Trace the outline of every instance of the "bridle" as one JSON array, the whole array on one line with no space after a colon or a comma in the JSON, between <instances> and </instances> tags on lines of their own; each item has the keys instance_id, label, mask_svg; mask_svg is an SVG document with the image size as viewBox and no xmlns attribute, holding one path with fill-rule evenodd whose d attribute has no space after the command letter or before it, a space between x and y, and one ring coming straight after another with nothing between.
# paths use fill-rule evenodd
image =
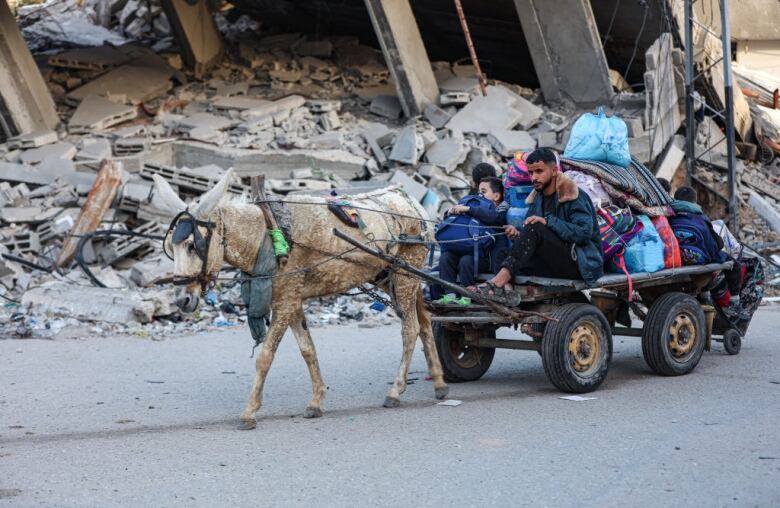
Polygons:
<instances>
[{"instance_id":1,"label":"bridle","mask_svg":"<svg viewBox=\"0 0 780 508\"><path fill-rule=\"evenodd\" d=\"M216 275L210 275L208 271L208 258L211 241L216 223L209 221L201 221L194 217L189 211L185 210L176 215L169 226L165 236L166 241L163 242L163 251L169 259L174 260L173 255L167 251L167 236L172 234L171 242L177 246L192 235L195 253L202 260L202 266L199 275L182 277L174 275L172 282L176 286L187 285L197 281L201 287L201 297L205 297L207 291L216 283ZM197 227L203 227L207 230L205 239Z\"/></svg>"}]
</instances>

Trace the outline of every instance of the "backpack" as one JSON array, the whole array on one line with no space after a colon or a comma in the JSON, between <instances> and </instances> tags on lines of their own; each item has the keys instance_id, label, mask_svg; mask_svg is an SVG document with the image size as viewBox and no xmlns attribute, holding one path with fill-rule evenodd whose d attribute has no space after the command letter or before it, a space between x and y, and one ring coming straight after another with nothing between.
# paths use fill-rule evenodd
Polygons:
<instances>
[{"instance_id":1,"label":"backpack","mask_svg":"<svg viewBox=\"0 0 780 508\"><path fill-rule=\"evenodd\" d=\"M466 214L460 215L449 215L436 227L435 238L440 244L441 252L452 252L459 255L473 255L476 261L480 254L484 255L495 243L495 238L489 235L494 231L487 227L474 217ZM484 208L493 211L496 205L485 197L474 195L470 195L461 199L457 204L472 207Z\"/></svg>"},{"instance_id":2,"label":"backpack","mask_svg":"<svg viewBox=\"0 0 780 508\"><path fill-rule=\"evenodd\" d=\"M524 159L527 154L526 152L517 152L512 161L508 164L506 173L503 182L504 187L508 189L512 187L531 185L531 181L527 166Z\"/></svg>"},{"instance_id":3,"label":"backpack","mask_svg":"<svg viewBox=\"0 0 780 508\"><path fill-rule=\"evenodd\" d=\"M629 208L623 208L613 205L597 209L597 223L600 231L603 256L605 262L621 252L632 238L642 229L642 223L635 220L635 219Z\"/></svg>"},{"instance_id":4,"label":"backpack","mask_svg":"<svg viewBox=\"0 0 780 508\"><path fill-rule=\"evenodd\" d=\"M714 237L714 233L708 219L701 215L681 213L669 218L669 222L678 241L683 265L702 265L721 261L720 248Z\"/></svg>"}]
</instances>

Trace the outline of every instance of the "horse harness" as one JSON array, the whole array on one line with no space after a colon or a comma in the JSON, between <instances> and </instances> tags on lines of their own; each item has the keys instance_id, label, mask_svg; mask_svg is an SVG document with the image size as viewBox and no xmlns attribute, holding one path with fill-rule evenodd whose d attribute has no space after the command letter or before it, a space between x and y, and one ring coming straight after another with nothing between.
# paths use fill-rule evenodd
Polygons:
<instances>
[{"instance_id":1,"label":"horse harness","mask_svg":"<svg viewBox=\"0 0 780 508\"><path fill-rule=\"evenodd\" d=\"M172 233L171 241L176 246L191 236L193 237L193 245L195 253L202 261L201 269L198 275L181 277L173 275L173 284L178 286L187 285L197 281L201 287L201 297L204 297L207 292L216 282L216 275L210 275L208 271L208 259L211 241L216 223L209 221L199 220L186 209L175 216L165 234L166 239ZM172 253L168 253L167 244L164 240L163 245L164 254L170 259L174 260ZM197 227L206 227L206 237L202 235ZM223 222L222 241L224 246L225 242L224 226Z\"/></svg>"}]
</instances>

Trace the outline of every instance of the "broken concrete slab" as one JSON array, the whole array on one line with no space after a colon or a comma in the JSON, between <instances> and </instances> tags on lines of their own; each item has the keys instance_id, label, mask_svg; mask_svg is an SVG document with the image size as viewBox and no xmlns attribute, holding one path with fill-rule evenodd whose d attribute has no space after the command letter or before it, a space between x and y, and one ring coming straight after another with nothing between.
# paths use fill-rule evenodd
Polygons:
<instances>
[{"instance_id":1,"label":"broken concrete slab","mask_svg":"<svg viewBox=\"0 0 780 508\"><path fill-rule=\"evenodd\" d=\"M397 119L401 117L403 110L400 102L397 96L387 95L377 95L371 102L369 109L371 113L391 119Z\"/></svg>"},{"instance_id":2,"label":"broken concrete slab","mask_svg":"<svg viewBox=\"0 0 780 508\"><path fill-rule=\"evenodd\" d=\"M466 92L447 92L440 95L439 100L439 104L442 106L462 106L468 104L471 99L471 95Z\"/></svg>"},{"instance_id":3,"label":"broken concrete slab","mask_svg":"<svg viewBox=\"0 0 780 508\"><path fill-rule=\"evenodd\" d=\"M103 288L76 285L58 282L31 289L25 292L22 298L22 305L36 312L51 314L88 321L115 323L126 325L133 322L148 323L155 315L167 315L172 313L173 289L142 292L123 289Z\"/></svg>"},{"instance_id":4,"label":"broken concrete slab","mask_svg":"<svg viewBox=\"0 0 780 508\"><path fill-rule=\"evenodd\" d=\"M520 112L522 116L519 124L522 129L527 130L529 129L538 123L544 111L542 108L519 95L515 94L514 96L514 102L512 103L512 107Z\"/></svg>"},{"instance_id":5,"label":"broken concrete slab","mask_svg":"<svg viewBox=\"0 0 780 508\"><path fill-rule=\"evenodd\" d=\"M396 184L406 192L407 194L418 202L422 201L428 191L425 180L422 176L415 172L410 176L401 170L397 170L390 179L390 183Z\"/></svg>"},{"instance_id":6,"label":"broken concrete slab","mask_svg":"<svg viewBox=\"0 0 780 508\"><path fill-rule=\"evenodd\" d=\"M433 127L438 129L444 127L452 117L450 113L432 103L426 106L423 112L424 116Z\"/></svg>"},{"instance_id":7,"label":"broken concrete slab","mask_svg":"<svg viewBox=\"0 0 780 508\"><path fill-rule=\"evenodd\" d=\"M174 165L182 167L194 167L206 164L214 164L225 169L233 167L239 176L244 177L265 174L270 178L287 178L291 171L296 169L317 168L348 180L363 176L365 172L365 158L354 155L344 150L317 150L299 149L277 150L255 150L217 147L189 141L178 141L173 143L174 153Z\"/></svg>"},{"instance_id":8,"label":"broken concrete slab","mask_svg":"<svg viewBox=\"0 0 780 508\"><path fill-rule=\"evenodd\" d=\"M343 137L340 131L331 131L313 137L308 140L308 147L318 149L337 149L341 148L343 141Z\"/></svg>"},{"instance_id":9,"label":"broken concrete slab","mask_svg":"<svg viewBox=\"0 0 780 508\"><path fill-rule=\"evenodd\" d=\"M100 96L94 95L90 95L83 99L69 121L68 126L69 132L73 134L87 134L119 124L137 117L137 108L112 101Z\"/></svg>"},{"instance_id":10,"label":"broken concrete slab","mask_svg":"<svg viewBox=\"0 0 780 508\"><path fill-rule=\"evenodd\" d=\"M241 96L229 97L218 96L209 103L216 109L221 110L236 110L241 111L261 108L272 102L270 101L254 97Z\"/></svg>"},{"instance_id":11,"label":"broken concrete slab","mask_svg":"<svg viewBox=\"0 0 780 508\"><path fill-rule=\"evenodd\" d=\"M319 121L321 126L327 131L328 131L340 128L342 125L341 119L336 111L329 111L319 116Z\"/></svg>"},{"instance_id":12,"label":"broken concrete slab","mask_svg":"<svg viewBox=\"0 0 780 508\"><path fill-rule=\"evenodd\" d=\"M72 160L77 153L77 149L73 144L66 142L60 142L53 144L47 145L37 148L25 151L21 157L21 162L32 165L37 164L45 160L56 159Z\"/></svg>"},{"instance_id":13,"label":"broken concrete slab","mask_svg":"<svg viewBox=\"0 0 780 508\"><path fill-rule=\"evenodd\" d=\"M63 52L49 57L48 64L52 66L71 69L92 70L104 70L121 65L130 61L134 57L126 52L121 51L113 46L96 46L98 47L81 48Z\"/></svg>"},{"instance_id":14,"label":"broken concrete slab","mask_svg":"<svg viewBox=\"0 0 780 508\"><path fill-rule=\"evenodd\" d=\"M456 131L467 133L487 134L495 130L506 130L514 128L522 119L522 113L514 107L517 95L502 86L488 86L488 96L477 95L447 123L447 128Z\"/></svg>"},{"instance_id":15,"label":"broken concrete slab","mask_svg":"<svg viewBox=\"0 0 780 508\"><path fill-rule=\"evenodd\" d=\"M131 103L135 104L155 98L169 91L172 86L171 78L175 75L175 71L169 67L144 58L135 60L130 64L126 64L108 72L67 94L68 102L77 103L92 95L103 96L108 95L125 96Z\"/></svg>"},{"instance_id":16,"label":"broken concrete slab","mask_svg":"<svg viewBox=\"0 0 780 508\"><path fill-rule=\"evenodd\" d=\"M76 160L94 160L98 161L110 158L112 153L112 147L110 141L104 138L84 138L81 143L82 147L76 155Z\"/></svg>"},{"instance_id":17,"label":"broken concrete slab","mask_svg":"<svg viewBox=\"0 0 780 508\"><path fill-rule=\"evenodd\" d=\"M166 278L172 277L174 270L174 262L165 256L160 256L155 259L147 259L135 263L130 270L130 278L138 287L152 287L159 281Z\"/></svg>"},{"instance_id":18,"label":"broken concrete slab","mask_svg":"<svg viewBox=\"0 0 780 508\"><path fill-rule=\"evenodd\" d=\"M47 221L58 215L63 209L59 207L55 207L44 209L39 206L13 207L6 206L0 209L0 221L8 223L20 223L35 224Z\"/></svg>"},{"instance_id":19,"label":"broken concrete slab","mask_svg":"<svg viewBox=\"0 0 780 508\"><path fill-rule=\"evenodd\" d=\"M558 143L558 137L556 131L546 131L537 133L537 147L547 147L551 148L555 147Z\"/></svg>"},{"instance_id":20,"label":"broken concrete slab","mask_svg":"<svg viewBox=\"0 0 780 508\"><path fill-rule=\"evenodd\" d=\"M780 234L780 212L777 207L762 197L755 191L751 190L748 202L758 215L765 220L774 232Z\"/></svg>"},{"instance_id":21,"label":"broken concrete slab","mask_svg":"<svg viewBox=\"0 0 780 508\"><path fill-rule=\"evenodd\" d=\"M464 161L467 154L466 148L461 140L454 138L439 139L432 144L425 153L425 160L430 163L441 168L447 173L451 172L460 164Z\"/></svg>"},{"instance_id":22,"label":"broken concrete slab","mask_svg":"<svg viewBox=\"0 0 780 508\"><path fill-rule=\"evenodd\" d=\"M8 139L7 144L10 149L27 149L40 147L49 144L57 142L58 138L57 132L52 130L40 130L17 136Z\"/></svg>"},{"instance_id":23,"label":"broken concrete slab","mask_svg":"<svg viewBox=\"0 0 780 508\"><path fill-rule=\"evenodd\" d=\"M519 151L529 151L536 148L536 141L527 131L507 130L493 130L488 135L488 141L498 153L504 157L510 157Z\"/></svg>"},{"instance_id":24,"label":"broken concrete slab","mask_svg":"<svg viewBox=\"0 0 780 508\"><path fill-rule=\"evenodd\" d=\"M453 77L443 82L439 83L439 88L442 93L446 94L450 92L461 93L468 95L477 93L479 90L479 83L478 79L471 77Z\"/></svg>"},{"instance_id":25,"label":"broken concrete slab","mask_svg":"<svg viewBox=\"0 0 780 508\"><path fill-rule=\"evenodd\" d=\"M401 130L398 134L388 159L410 165L415 165L418 161L424 150L424 143L422 138L417 132L415 125L409 125Z\"/></svg>"},{"instance_id":26,"label":"broken concrete slab","mask_svg":"<svg viewBox=\"0 0 780 508\"><path fill-rule=\"evenodd\" d=\"M666 154L663 157L657 164L657 170L655 174L656 178L664 178L671 183L677 170L685 157L685 137L681 135L675 135L669 143Z\"/></svg>"},{"instance_id":27,"label":"broken concrete slab","mask_svg":"<svg viewBox=\"0 0 780 508\"><path fill-rule=\"evenodd\" d=\"M181 120L177 125L179 130L188 131L200 128L210 129L215 131L229 128L238 122L222 116L216 115L209 113L196 113Z\"/></svg>"},{"instance_id":28,"label":"broken concrete slab","mask_svg":"<svg viewBox=\"0 0 780 508\"><path fill-rule=\"evenodd\" d=\"M288 96L241 112L241 118L248 121L252 121L259 118L274 116L281 114L289 114L290 111L304 106L306 99L298 94Z\"/></svg>"}]
</instances>

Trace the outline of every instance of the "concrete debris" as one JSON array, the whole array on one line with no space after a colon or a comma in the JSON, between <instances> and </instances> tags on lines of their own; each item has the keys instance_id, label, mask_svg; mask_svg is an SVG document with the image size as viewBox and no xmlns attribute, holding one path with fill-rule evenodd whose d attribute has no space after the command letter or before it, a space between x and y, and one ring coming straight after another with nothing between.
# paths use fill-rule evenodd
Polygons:
<instances>
[{"instance_id":1,"label":"concrete debris","mask_svg":"<svg viewBox=\"0 0 780 508\"><path fill-rule=\"evenodd\" d=\"M373 99L369 108L370 112L383 117L391 119L397 119L401 117L402 113L402 107L400 101L396 96L384 95L379 95Z\"/></svg>"},{"instance_id":2,"label":"concrete debris","mask_svg":"<svg viewBox=\"0 0 780 508\"><path fill-rule=\"evenodd\" d=\"M68 126L69 132L73 134L87 134L97 131L104 130L108 128L133 119L137 116L137 107L124 105L96 95L90 95L83 99L73 114L69 121Z\"/></svg>"},{"instance_id":3,"label":"concrete debris","mask_svg":"<svg viewBox=\"0 0 780 508\"><path fill-rule=\"evenodd\" d=\"M194 40L188 20L206 8L206 0L176 0L164 11L156 1L78 2L74 0L49 0L44 6L19 6L21 24L32 48L46 50L42 74L67 129L54 130L54 124L28 129L0 144L0 252L26 260L30 266L0 257L0 294L23 303L14 310L34 336L54 336L61 329L89 322L91 329L153 335L212 328L245 321L238 284L222 280L196 316L183 316L174 308L169 284L174 268L154 236L164 234L173 213L153 189L152 175L160 175L188 203L213 187L230 167L239 177L228 187L233 199L249 199L249 177L264 174L268 191L284 196L298 193L350 195L394 185L402 188L435 219L469 192L471 168L481 162L491 163L501 174L516 152L546 146L562 149L580 112L568 103L543 104L541 93L492 79L484 97L470 67L437 61L432 67L439 90L408 119L381 52L348 37L316 38L298 33L263 34L259 23L244 16L213 15L219 34L207 27L208 40ZM647 51L646 91L617 93L606 109L627 121L632 153L678 185L684 175L684 139L680 134L680 54L666 34ZM755 161L740 161L741 240L759 245L776 243L780 164L768 162L780 135L776 111L759 102L766 96L764 89L750 109L756 119ZM389 322L394 314L362 294L306 302L306 313L312 326L358 321L365 328ZM697 132L697 149L713 166L699 169L694 179L702 196L712 189L714 201L722 204L725 186L723 133L706 115ZM84 243L81 257L103 288L71 264L80 236L99 229L122 231L130 235L96 236ZM81 23L78 5L102 26L68 37L52 22L62 16L65 27ZM7 327L11 310L1 307L0 332L15 337L17 324ZM150 48L126 39L155 40ZM78 50L65 42L90 40ZM749 143L742 146L743 155L751 152Z\"/></svg>"},{"instance_id":4,"label":"concrete debris","mask_svg":"<svg viewBox=\"0 0 780 508\"><path fill-rule=\"evenodd\" d=\"M529 151L536 148L536 141L528 132L512 130L494 130L489 133L488 140L495 150L503 157L510 157L515 153L519 151Z\"/></svg>"}]
</instances>

